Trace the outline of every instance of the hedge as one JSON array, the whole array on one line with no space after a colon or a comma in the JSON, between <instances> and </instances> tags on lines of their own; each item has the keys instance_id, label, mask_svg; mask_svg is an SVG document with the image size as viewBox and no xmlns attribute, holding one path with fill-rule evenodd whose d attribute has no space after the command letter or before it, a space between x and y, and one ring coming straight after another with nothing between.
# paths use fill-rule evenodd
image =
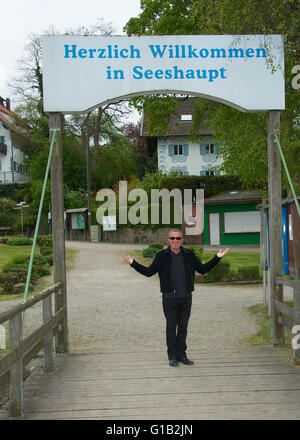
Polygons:
<instances>
[{"instance_id":1,"label":"hedge","mask_svg":"<svg viewBox=\"0 0 300 440\"><path fill-rule=\"evenodd\" d=\"M181 190L183 195L183 189L190 189L194 190L199 189L204 189L205 197L207 197L226 191L241 189L243 189L243 187L237 176L221 175L223 176L177 176L173 177L169 176L164 177L161 181L161 188L165 188L170 191L173 189L177 188Z\"/></svg>"},{"instance_id":2,"label":"hedge","mask_svg":"<svg viewBox=\"0 0 300 440\"><path fill-rule=\"evenodd\" d=\"M159 251L159 249L150 247L149 247L143 251L143 257L148 258L154 258L155 256Z\"/></svg>"},{"instance_id":3,"label":"hedge","mask_svg":"<svg viewBox=\"0 0 300 440\"><path fill-rule=\"evenodd\" d=\"M19 246L32 245L33 241L32 239L28 238L10 238L7 242L8 245L13 246Z\"/></svg>"}]
</instances>

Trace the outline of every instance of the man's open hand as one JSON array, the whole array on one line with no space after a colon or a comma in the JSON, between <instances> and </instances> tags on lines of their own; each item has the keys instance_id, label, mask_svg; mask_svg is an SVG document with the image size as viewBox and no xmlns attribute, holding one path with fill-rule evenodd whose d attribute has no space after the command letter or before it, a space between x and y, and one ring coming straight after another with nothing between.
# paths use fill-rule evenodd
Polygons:
<instances>
[{"instance_id":1,"label":"man's open hand","mask_svg":"<svg viewBox=\"0 0 300 440\"><path fill-rule=\"evenodd\" d=\"M221 248L217 254L218 257L221 258L225 256L229 251L229 248L224 249L226 250L222 249Z\"/></svg>"},{"instance_id":2,"label":"man's open hand","mask_svg":"<svg viewBox=\"0 0 300 440\"><path fill-rule=\"evenodd\" d=\"M125 260L126 261L131 265L133 261L133 259L128 255L122 255Z\"/></svg>"}]
</instances>

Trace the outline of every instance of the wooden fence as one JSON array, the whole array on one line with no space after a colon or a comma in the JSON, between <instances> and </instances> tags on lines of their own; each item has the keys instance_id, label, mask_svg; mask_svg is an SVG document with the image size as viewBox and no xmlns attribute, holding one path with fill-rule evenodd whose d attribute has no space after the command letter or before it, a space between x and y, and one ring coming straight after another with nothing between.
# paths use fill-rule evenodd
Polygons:
<instances>
[{"instance_id":1,"label":"wooden fence","mask_svg":"<svg viewBox=\"0 0 300 440\"><path fill-rule=\"evenodd\" d=\"M0 358L0 390L5 388L9 382L9 405L11 417L18 417L22 415L24 406L23 397L23 383L24 367L35 357L37 353L43 349L44 357L44 371L49 372L53 370L54 366L53 338L62 327L59 323L65 318L66 310L64 306L57 311L57 296L61 291L61 283L56 283L47 289L14 306L7 311L0 313L0 325L9 320L9 351ZM43 300L43 324L22 340L22 314L28 309ZM56 292L55 299L55 314L52 313L52 294Z\"/></svg>"},{"instance_id":2,"label":"wooden fence","mask_svg":"<svg viewBox=\"0 0 300 440\"><path fill-rule=\"evenodd\" d=\"M276 312L276 316L277 320L276 325L278 326L279 330L278 334L282 334L282 339L284 339L284 327L288 327L291 331L296 325L300 325L300 312L299 308L300 300L300 280L292 280L281 277L276 278L276 286L280 293L277 297L281 299L275 299L274 302ZM293 288L293 296L294 308L292 308L283 303L283 286L287 286ZM293 360L296 365L300 365L300 349L293 347Z\"/></svg>"}]
</instances>

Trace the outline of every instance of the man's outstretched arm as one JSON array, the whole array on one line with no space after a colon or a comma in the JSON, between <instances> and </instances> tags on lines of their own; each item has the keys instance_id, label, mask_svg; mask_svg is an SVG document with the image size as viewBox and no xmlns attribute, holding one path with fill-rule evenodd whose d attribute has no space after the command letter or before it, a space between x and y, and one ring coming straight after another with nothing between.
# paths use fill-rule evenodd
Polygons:
<instances>
[{"instance_id":1,"label":"man's outstretched arm","mask_svg":"<svg viewBox=\"0 0 300 440\"><path fill-rule=\"evenodd\" d=\"M128 255L123 255L123 258L138 272L145 276L150 277L156 273L158 272L157 263L157 258L155 257L153 261L149 267L147 267L139 263L131 257Z\"/></svg>"},{"instance_id":2,"label":"man's outstretched arm","mask_svg":"<svg viewBox=\"0 0 300 440\"><path fill-rule=\"evenodd\" d=\"M208 272L212 269L218 264L222 257L223 257L229 252L229 248L225 249L226 250L220 249L218 252L213 258L206 263L202 264L195 255L195 270L202 274L204 274Z\"/></svg>"}]
</instances>

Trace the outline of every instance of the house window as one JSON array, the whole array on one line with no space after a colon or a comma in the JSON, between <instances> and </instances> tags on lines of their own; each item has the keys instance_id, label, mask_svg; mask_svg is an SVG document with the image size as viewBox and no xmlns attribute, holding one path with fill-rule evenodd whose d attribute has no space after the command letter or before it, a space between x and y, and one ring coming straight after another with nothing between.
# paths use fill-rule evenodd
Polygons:
<instances>
[{"instance_id":1,"label":"house window","mask_svg":"<svg viewBox=\"0 0 300 440\"><path fill-rule=\"evenodd\" d=\"M190 114L183 114L179 117L181 117L181 121L192 121L192 115Z\"/></svg>"},{"instance_id":2,"label":"house window","mask_svg":"<svg viewBox=\"0 0 300 440\"><path fill-rule=\"evenodd\" d=\"M205 173L205 175L209 176L213 176L214 175L214 171L210 170L206 170Z\"/></svg>"},{"instance_id":3,"label":"house window","mask_svg":"<svg viewBox=\"0 0 300 440\"><path fill-rule=\"evenodd\" d=\"M215 154L215 145L213 144L205 144L205 154Z\"/></svg>"},{"instance_id":4,"label":"house window","mask_svg":"<svg viewBox=\"0 0 300 440\"><path fill-rule=\"evenodd\" d=\"M174 145L174 155L183 155L183 145Z\"/></svg>"}]
</instances>

